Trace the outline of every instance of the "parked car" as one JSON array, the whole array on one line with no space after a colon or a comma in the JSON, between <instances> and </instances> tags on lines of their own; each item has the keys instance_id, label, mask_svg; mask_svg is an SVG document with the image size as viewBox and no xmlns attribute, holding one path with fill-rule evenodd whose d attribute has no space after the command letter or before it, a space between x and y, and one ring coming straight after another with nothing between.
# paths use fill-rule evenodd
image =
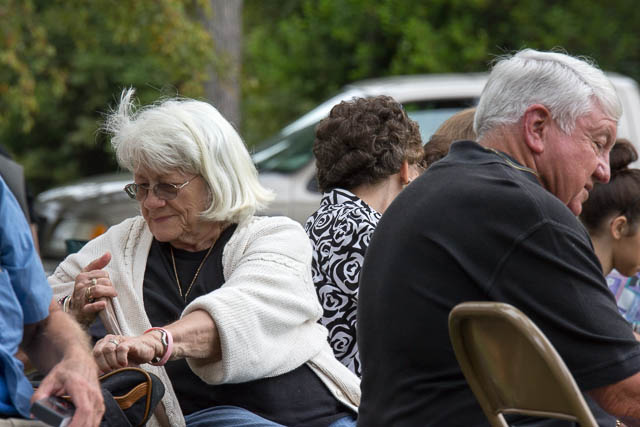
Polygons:
<instances>
[{"instance_id":1,"label":"parked car","mask_svg":"<svg viewBox=\"0 0 640 427\"><path fill-rule=\"evenodd\" d=\"M39 218L39 238L41 255L43 259L56 261L61 259L73 248L66 245L73 245L73 240L82 241L89 240L105 232L107 228L118 223L127 218L138 214L139 210L137 202L129 198L123 190L124 186L133 181L132 174L125 172L92 176L61 187L54 188L41 193L36 198L34 206L36 214Z\"/></svg>"},{"instance_id":2,"label":"parked car","mask_svg":"<svg viewBox=\"0 0 640 427\"><path fill-rule=\"evenodd\" d=\"M276 190L276 199L262 214L288 216L302 223L317 209L321 196L318 192L312 150L315 127L320 120L327 116L331 108L339 102L357 97L388 95L401 102L411 118L419 123L422 136L425 143L442 122L459 110L475 105L487 80L488 74L467 74L418 75L365 80L348 85L340 92L282 129L278 134L258 145L253 154L253 158L259 170L261 182L267 187ZM68 252L64 241L71 239L87 240L126 218L138 214L137 203L129 199L122 190L125 184L132 181L131 175L121 173L90 178L42 193L36 198L36 211L46 219L40 233L41 252L44 257L60 259ZM640 93L635 80L610 72L609 76L623 103L624 113L619 124L619 136L628 138L640 148L640 120L631 119L640 117Z\"/></svg>"}]
</instances>

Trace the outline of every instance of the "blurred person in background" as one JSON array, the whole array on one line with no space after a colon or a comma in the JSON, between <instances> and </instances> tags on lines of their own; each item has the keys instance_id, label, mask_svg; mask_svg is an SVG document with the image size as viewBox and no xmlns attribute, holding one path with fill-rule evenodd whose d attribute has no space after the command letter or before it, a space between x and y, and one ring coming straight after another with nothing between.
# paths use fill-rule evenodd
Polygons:
<instances>
[{"instance_id":1,"label":"blurred person in background","mask_svg":"<svg viewBox=\"0 0 640 427\"><path fill-rule=\"evenodd\" d=\"M120 334L112 332L96 343L93 351L101 369L106 372L121 367L141 364L160 377L167 388L163 402L169 425L222 425L353 426L360 397L358 378L335 358L327 341L327 330L317 322L322 313L311 278L311 247L301 225L285 217L258 217L253 214L270 200L273 194L260 185L251 158L239 135L214 107L206 103L187 99L172 99L134 110L133 89L123 92L118 108L109 117L106 124L120 166L134 173L135 182L124 187L128 195L139 202L142 216L124 220L64 260L49 279L56 295L79 321L87 326L111 302ZM154 416L152 424L163 422Z\"/></svg>"},{"instance_id":2,"label":"blurred person in background","mask_svg":"<svg viewBox=\"0 0 640 427\"><path fill-rule=\"evenodd\" d=\"M610 157L611 177L609 183L596 183L587 200L583 205L580 219L587 229L591 237L595 252L601 264L605 276L615 269L624 276L629 277L634 275L640 271L640 234L638 230L640 219L640 169L628 167L638 159L638 153L629 140L622 139L617 140L611 151Z\"/></svg>"},{"instance_id":3,"label":"blurred person in background","mask_svg":"<svg viewBox=\"0 0 640 427\"><path fill-rule=\"evenodd\" d=\"M62 312L52 296L42 265L34 247L31 235L24 213L2 178L0 178L0 382L0 426L15 426L44 425L39 421L30 420L30 403L54 395L69 395L77 409L70 425L74 427L98 425L105 410L101 390L98 384L98 368L90 352L88 337L68 315ZM15 356L19 346L40 371L46 374L35 394L32 386L23 373L23 365Z\"/></svg>"},{"instance_id":4,"label":"blurred person in background","mask_svg":"<svg viewBox=\"0 0 640 427\"><path fill-rule=\"evenodd\" d=\"M318 123L313 149L316 162L318 183L323 195L319 209L308 218L305 228L313 246L312 270L314 283L324 311L321 321L329 330L329 341L337 358L359 376L361 371L356 338L356 318L359 275L369 241L381 216L395 197L414 179L421 173L422 143L418 125L408 117L401 104L386 95L370 98L358 98L351 101L344 101L333 107L328 117Z\"/></svg>"},{"instance_id":5,"label":"blurred person in background","mask_svg":"<svg viewBox=\"0 0 640 427\"><path fill-rule=\"evenodd\" d=\"M589 198L583 205L580 219L589 232L594 248L605 276L609 275L614 269L624 277L634 277L640 270L640 234L637 229L640 218L640 169L628 167L638 159L637 151L627 139L619 138L610 153L611 178L609 182L596 184L590 194ZM632 324L637 338L640 338L637 332L639 328L637 301L640 297L636 291L629 291L629 287L638 290L636 283L630 280L619 282L615 280L609 286L615 296L623 317Z\"/></svg>"},{"instance_id":6,"label":"blurred person in background","mask_svg":"<svg viewBox=\"0 0 640 427\"><path fill-rule=\"evenodd\" d=\"M458 112L443 122L430 138L428 142L424 147L424 163L427 168L448 154L451 145L454 141L465 140L476 141L476 135L473 126L475 111L475 106Z\"/></svg>"},{"instance_id":7,"label":"blurred person in background","mask_svg":"<svg viewBox=\"0 0 640 427\"><path fill-rule=\"evenodd\" d=\"M497 60L481 95L473 121L478 141L459 141L451 145L448 155L435 163L394 200L383 216L370 242L362 272L358 313L358 341L363 368L362 397L358 421L362 426L417 425L488 425L487 420L459 367L449 337L447 322L450 311L462 301L493 301L511 304L528 316L545 334L566 363L580 389L610 414L600 425L616 426L616 418L640 426L640 346L627 322L620 315L586 231L577 217L594 184L610 180L609 153L614 144L622 108L615 89L602 71L585 60L557 52L543 52L527 49ZM514 417L508 421L523 426L534 421L527 417ZM539 426L556 425L560 420L536 420Z\"/></svg>"}]
</instances>

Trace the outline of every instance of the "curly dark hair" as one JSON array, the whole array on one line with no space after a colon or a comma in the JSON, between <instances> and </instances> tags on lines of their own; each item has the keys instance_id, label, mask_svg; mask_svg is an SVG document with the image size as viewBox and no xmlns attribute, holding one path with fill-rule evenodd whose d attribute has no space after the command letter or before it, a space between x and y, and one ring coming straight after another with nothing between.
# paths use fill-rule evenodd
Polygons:
<instances>
[{"instance_id":1,"label":"curly dark hair","mask_svg":"<svg viewBox=\"0 0 640 427\"><path fill-rule=\"evenodd\" d=\"M610 154L610 161L611 177L608 183L596 183L587 200L583 205L580 219L591 234L598 233L601 226L613 214L625 215L629 223L631 234L635 233L637 224L640 217L640 169L628 168L630 164L638 160L638 153L629 140L620 137L614 145Z\"/></svg>"},{"instance_id":2,"label":"curly dark hair","mask_svg":"<svg viewBox=\"0 0 640 427\"><path fill-rule=\"evenodd\" d=\"M357 98L351 101L344 101L333 107L329 115L317 125L313 151L316 160L318 184L321 191L325 192L337 188L352 189L363 184L373 184L399 171L404 160L411 164L421 163L423 155L422 143L418 124L409 118L401 105L388 95L369 98Z\"/></svg>"}]
</instances>

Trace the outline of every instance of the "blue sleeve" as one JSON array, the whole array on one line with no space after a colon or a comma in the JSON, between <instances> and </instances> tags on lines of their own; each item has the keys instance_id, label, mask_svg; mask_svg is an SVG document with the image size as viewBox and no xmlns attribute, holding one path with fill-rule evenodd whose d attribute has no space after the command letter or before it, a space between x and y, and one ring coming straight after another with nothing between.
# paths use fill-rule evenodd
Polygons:
<instances>
[{"instance_id":1,"label":"blue sleeve","mask_svg":"<svg viewBox=\"0 0 640 427\"><path fill-rule=\"evenodd\" d=\"M22 308L25 324L35 323L47 317L52 296L52 290L48 283L40 260L34 246L29 226L18 203L4 181L0 177L0 268L7 271L12 286L17 299Z\"/></svg>"}]
</instances>

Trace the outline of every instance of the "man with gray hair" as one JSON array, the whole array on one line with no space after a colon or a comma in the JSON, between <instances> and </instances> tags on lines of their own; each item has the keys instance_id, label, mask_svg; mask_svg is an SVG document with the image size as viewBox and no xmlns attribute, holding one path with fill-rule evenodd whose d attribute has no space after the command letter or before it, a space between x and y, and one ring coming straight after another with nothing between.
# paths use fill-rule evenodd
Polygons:
<instances>
[{"instance_id":1,"label":"man with gray hair","mask_svg":"<svg viewBox=\"0 0 640 427\"><path fill-rule=\"evenodd\" d=\"M496 301L509 303L520 309L538 325L560 353L581 389L606 411L600 425L616 425L615 416L630 424L640 423L640 348L628 324L618 313L615 300L608 289L588 234L576 218L595 183L609 181L609 152L616 138L616 127L622 108L614 89L601 70L586 61L560 53L525 50L497 62L482 93L474 119L478 142L460 141L453 144L448 154L402 192L383 215L369 246L360 281L358 333L363 370L359 426L488 425L458 365L448 337L447 320L451 308L463 301ZM531 420L518 419L519 426Z\"/></svg>"}]
</instances>

